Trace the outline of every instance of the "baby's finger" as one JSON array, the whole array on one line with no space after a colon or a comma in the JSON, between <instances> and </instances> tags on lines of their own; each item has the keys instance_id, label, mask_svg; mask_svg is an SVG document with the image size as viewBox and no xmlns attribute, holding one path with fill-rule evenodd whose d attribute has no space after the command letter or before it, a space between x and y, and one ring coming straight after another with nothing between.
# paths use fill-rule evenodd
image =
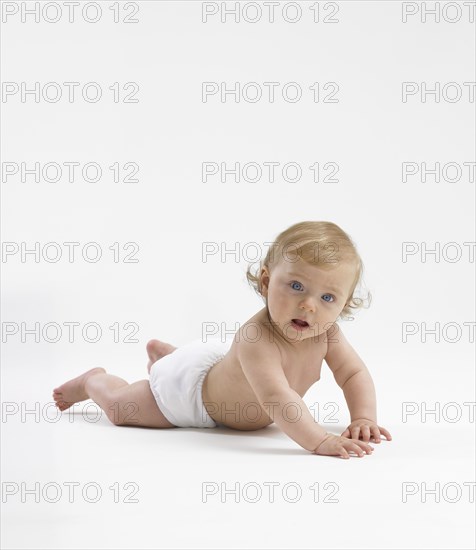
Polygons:
<instances>
[{"instance_id":1,"label":"baby's finger","mask_svg":"<svg viewBox=\"0 0 476 550\"><path fill-rule=\"evenodd\" d=\"M365 425L361 427L361 429L362 437L363 441L368 442L370 439L370 427Z\"/></svg>"},{"instance_id":2,"label":"baby's finger","mask_svg":"<svg viewBox=\"0 0 476 550\"><path fill-rule=\"evenodd\" d=\"M391 440L392 438L392 436L390 434L386 429L379 426L379 431L380 429L381 434L385 436L387 440Z\"/></svg>"},{"instance_id":3,"label":"baby's finger","mask_svg":"<svg viewBox=\"0 0 476 550\"><path fill-rule=\"evenodd\" d=\"M371 454L371 452L375 449L372 447L368 444L362 441L356 441L354 442L367 452L367 454Z\"/></svg>"},{"instance_id":4,"label":"baby's finger","mask_svg":"<svg viewBox=\"0 0 476 550\"><path fill-rule=\"evenodd\" d=\"M340 456L345 459L349 459L350 458L349 455L344 447L342 446L339 450Z\"/></svg>"},{"instance_id":5,"label":"baby's finger","mask_svg":"<svg viewBox=\"0 0 476 550\"><path fill-rule=\"evenodd\" d=\"M370 429L372 433L375 443L380 443L381 439L380 436L380 432L377 426L371 426Z\"/></svg>"},{"instance_id":6,"label":"baby's finger","mask_svg":"<svg viewBox=\"0 0 476 550\"><path fill-rule=\"evenodd\" d=\"M351 430L351 439L355 439L359 440L360 428L361 427L353 427Z\"/></svg>"},{"instance_id":7,"label":"baby's finger","mask_svg":"<svg viewBox=\"0 0 476 550\"><path fill-rule=\"evenodd\" d=\"M360 446L355 443L351 441L350 441L348 445L347 444L347 449L354 452L360 457L364 456L364 453L360 447Z\"/></svg>"},{"instance_id":8,"label":"baby's finger","mask_svg":"<svg viewBox=\"0 0 476 550\"><path fill-rule=\"evenodd\" d=\"M350 432L348 428L341 434L341 438L342 437L350 438Z\"/></svg>"}]
</instances>

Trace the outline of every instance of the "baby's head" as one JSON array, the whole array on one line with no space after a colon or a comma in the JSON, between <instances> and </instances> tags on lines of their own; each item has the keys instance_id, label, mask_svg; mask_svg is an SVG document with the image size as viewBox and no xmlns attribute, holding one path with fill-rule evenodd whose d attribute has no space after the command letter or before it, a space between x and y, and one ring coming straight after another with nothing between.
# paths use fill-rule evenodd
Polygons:
<instances>
[{"instance_id":1,"label":"baby's head","mask_svg":"<svg viewBox=\"0 0 476 550\"><path fill-rule=\"evenodd\" d=\"M279 234L257 271L253 275L250 264L246 274L248 281L265 301L270 321L277 326L280 332L284 331L285 336L293 341L306 339L323 333L339 318L347 318L351 312L363 306L363 300L353 295L363 273L363 263L350 237L334 223L321 221L307 221L295 224ZM293 323L293 319L308 321L309 327L301 330Z\"/></svg>"}]
</instances>

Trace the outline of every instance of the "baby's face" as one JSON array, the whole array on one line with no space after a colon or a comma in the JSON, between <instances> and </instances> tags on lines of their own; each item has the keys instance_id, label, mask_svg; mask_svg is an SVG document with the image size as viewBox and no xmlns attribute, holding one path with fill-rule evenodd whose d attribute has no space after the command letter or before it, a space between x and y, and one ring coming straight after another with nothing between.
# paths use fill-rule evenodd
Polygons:
<instances>
[{"instance_id":1,"label":"baby's face","mask_svg":"<svg viewBox=\"0 0 476 550\"><path fill-rule=\"evenodd\" d=\"M355 267L347 263L342 262L336 263L336 267L327 270L308 264L300 258L296 261L282 260L278 265L274 266L271 273L265 268L262 280L262 294L267 297L268 308L271 318L277 329L288 341L295 342L314 337L327 331L339 315L344 307L355 276ZM301 330L292 320L300 319L308 322L308 326Z\"/></svg>"}]
</instances>

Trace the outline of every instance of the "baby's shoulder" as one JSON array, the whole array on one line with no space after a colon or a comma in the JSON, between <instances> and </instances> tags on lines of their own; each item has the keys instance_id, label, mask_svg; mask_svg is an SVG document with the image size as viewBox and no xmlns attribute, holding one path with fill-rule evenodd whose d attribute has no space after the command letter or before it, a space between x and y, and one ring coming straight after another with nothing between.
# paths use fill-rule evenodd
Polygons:
<instances>
[{"instance_id":1,"label":"baby's shoulder","mask_svg":"<svg viewBox=\"0 0 476 550\"><path fill-rule=\"evenodd\" d=\"M242 325L235 335L234 344L236 351L238 357L244 354L248 356L260 357L264 357L278 361L282 361L281 351L276 341L269 332L267 328L256 322L250 321Z\"/></svg>"}]
</instances>

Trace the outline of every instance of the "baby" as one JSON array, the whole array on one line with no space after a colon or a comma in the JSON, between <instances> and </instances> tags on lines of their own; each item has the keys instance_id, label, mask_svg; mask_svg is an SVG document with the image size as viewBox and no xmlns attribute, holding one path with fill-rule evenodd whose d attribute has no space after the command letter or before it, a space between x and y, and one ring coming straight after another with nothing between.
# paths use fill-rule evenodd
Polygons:
<instances>
[{"instance_id":1,"label":"baby","mask_svg":"<svg viewBox=\"0 0 476 550\"><path fill-rule=\"evenodd\" d=\"M309 221L295 224L279 234L255 274L248 265L247 279L267 305L240 327L230 342L217 337L197 339L179 348L153 339L147 345L149 379L130 383L99 368L92 369L53 390L53 398L62 412L75 403L91 398L102 408L112 423L118 426L139 426L153 428L193 427L206 428L221 426L239 430L257 430L274 423L301 447L315 454L337 456L348 459L353 454L361 457L374 451L369 442L381 443L381 434L391 441L391 433L377 424L375 388L372 379L364 363L346 339L336 321L363 306L363 300L353 295L362 275L363 264L351 239L341 228L331 222ZM310 387L319 380L323 358L329 367L338 385L342 388L351 415L351 423L340 436L329 433L315 421L302 398Z\"/></svg>"}]
</instances>

